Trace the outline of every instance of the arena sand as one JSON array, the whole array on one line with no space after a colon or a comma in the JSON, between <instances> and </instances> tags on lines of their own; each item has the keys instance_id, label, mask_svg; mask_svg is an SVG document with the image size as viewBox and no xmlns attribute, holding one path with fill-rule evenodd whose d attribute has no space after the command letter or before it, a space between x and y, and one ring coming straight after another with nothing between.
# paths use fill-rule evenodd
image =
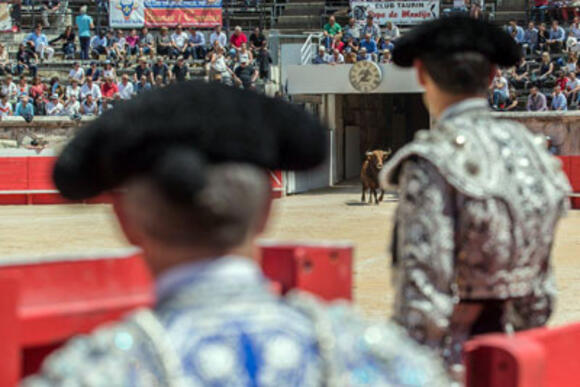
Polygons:
<instances>
[{"instance_id":1,"label":"arena sand","mask_svg":"<svg viewBox=\"0 0 580 387\"><path fill-rule=\"evenodd\" d=\"M390 285L390 256L388 248L396 202L389 195L380 206L360 204L360 192L358 184L347 184L306 194L291 196L275 201L273 218L265 237L283 240L330 240L351 241L355 247L354 283L355 304L364 314L373 318L385 318L389 316L394 293ZM0 206L0 257L82 252L127 246L114 220L110 207L106 205L70 205L66 206ZM554 253L554 265L559 291L557 309L550 322L553 326L580 320L580 304L577 300L580 288L580 211L571 211L569 215L559 226Z\"/></svg>"}]
</instances>

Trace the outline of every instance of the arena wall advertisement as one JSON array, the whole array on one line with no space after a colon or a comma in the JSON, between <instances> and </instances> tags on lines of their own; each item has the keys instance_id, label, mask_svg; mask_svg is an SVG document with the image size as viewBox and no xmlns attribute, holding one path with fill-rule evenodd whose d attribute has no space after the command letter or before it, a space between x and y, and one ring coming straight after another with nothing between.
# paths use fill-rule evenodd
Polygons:
<instances>
[{"instance_id":1,"label":"arena wall advertisement","mask_svg":"<svg viewBox=\"0 0 580 387\"><path fill-rule=\"evenodd\" d=\"M377 24L384 25L388 21L392 22L396 25L409 25L418 24L427 20L438 18L440 13L440 5L438 0L421 0L419 1L351 1L351 7L354 17L358 23L364 23L368 14L372 13L375 17Z\"/></svg>"},{"instance_id":2,"label":"arena wall advertisement","mask_svg":"<svg viewBox=\"0 0 580 387\"><path fill-rule=\"evenodd\" d=\"M115 28L130 28L146 26L149 27L163 27L161 26L173 27L178 24L182 24L185 27L212 27L222 24L222 0L202 0L180 1L179 2L163 0L110 0L110 25Z\"/></svg>"}]
</instances>

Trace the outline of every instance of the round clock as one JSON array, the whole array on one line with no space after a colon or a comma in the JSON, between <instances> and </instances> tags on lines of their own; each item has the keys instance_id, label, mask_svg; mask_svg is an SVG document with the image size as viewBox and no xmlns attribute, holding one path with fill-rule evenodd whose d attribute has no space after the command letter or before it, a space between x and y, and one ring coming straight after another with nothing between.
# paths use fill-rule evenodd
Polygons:
<instances>
[{"instance_id":1,"label":"round clock","mask_svg":"<svg viewBox=\"0 0 580 387\"><path fill-rule=\"evenodd\" d=\"M382 79L382 71L379 65L371 61L359 61L354 64L350 70L349 75L349 79L352 86L357 90L366 93L375 90L379 85Z\"/></svg>"}]
</instances>

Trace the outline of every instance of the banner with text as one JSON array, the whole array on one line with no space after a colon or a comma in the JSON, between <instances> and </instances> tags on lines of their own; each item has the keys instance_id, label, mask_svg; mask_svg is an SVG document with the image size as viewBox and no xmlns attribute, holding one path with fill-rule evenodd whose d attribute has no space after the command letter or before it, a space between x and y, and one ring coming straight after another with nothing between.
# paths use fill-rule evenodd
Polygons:
<instances>
[{"instance_id":1,"label":"banner with text","mask_svg":"<svg viewBox=\"0 0 580 387\"><path fill-rule=\"evenodd\" d=\"M145 25L149 27L173 27L180 24L186 27L214 27L217 25L222 25L222 4L221 0L206 0L182 1L178 2L172 1L153 1L145 1Z\"/></svg>"},{"instance_id":2,"label":"banner with text","mask_svg":"<svg viewBox=\"0 0 580 387\"><path fill-rule=\"evenodd\" d=\"M133 28L142 27L144 24L144 0L110 0L109 5L109 26L116 28Z\"/></svg>"},{"instance_id":3,"label":"banner with text","mask_svg":"<svg viewBox=\"0 0 580 387\"><path fill-rule=\"evenodd\" d=\"M351 1L351 7L354 17L358 23L364 23L368 14L373 14L375 18L375 23L383 25L388 21L392 22L396 25L409 25L418 24L424 21L438 18L440 13L440 7L439 0L422 0L420 1Z\"/></svg>"}]
</instances>

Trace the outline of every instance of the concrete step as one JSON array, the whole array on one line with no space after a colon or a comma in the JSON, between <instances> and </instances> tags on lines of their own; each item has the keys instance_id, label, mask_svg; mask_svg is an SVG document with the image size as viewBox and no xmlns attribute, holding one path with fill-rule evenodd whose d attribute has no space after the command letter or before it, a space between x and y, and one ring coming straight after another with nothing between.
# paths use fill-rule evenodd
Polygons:
<instances>
[{"instance_id":1,"label":"concrete step","mask_svg":"<svg viewBox=\"0 0 580 387\"><path fill-rule=\"evenodd\" d=\"M495 13L495 24L501 25L506 24L509 20L514 19L520 22L524 22L526 19L526 12L522 10L507 11L503 10L497 10Z\"/></svg>"},{"instance_id":2,"label":"concrete step","mask_svg":"<svg viewBox=\"0 0 580 387\"><path fill-rule=\"evenodd\" d=\"M321 20L319 15L281 15L278 19L276 24L277 28L287 28L289 27L294 28L298 28L302 27L307 28L316 28L320 27Z\"/></svg>"}]
</instances>

